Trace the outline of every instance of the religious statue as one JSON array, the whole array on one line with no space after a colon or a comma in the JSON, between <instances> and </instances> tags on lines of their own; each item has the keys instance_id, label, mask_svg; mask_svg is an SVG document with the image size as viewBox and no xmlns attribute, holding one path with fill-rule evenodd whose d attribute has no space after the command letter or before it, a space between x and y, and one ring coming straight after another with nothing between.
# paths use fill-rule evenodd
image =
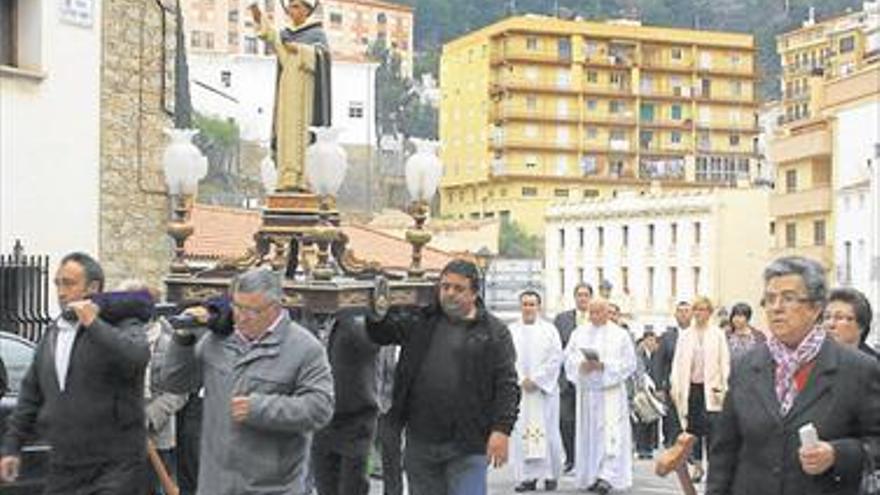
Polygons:
<instances>
[{"instance_id":1,"label":"religious statue","mask_svg":"<svg viewBox=\"0 0 880 495\"><path fill-rule=\"evenodd\" d=\"M293 25L277 31L262 14L258 5L254 3L249 7L261 39L273 47L278 60L278 70L273 117L271 148L278 171L277 191L307 191L304 173L305 151L311 141L310 126L329 126L331 113L330 98L330 55L328 42L320 20L312 18L319 0L288 0L284 8Z\"/></svg>"}]
</instances>

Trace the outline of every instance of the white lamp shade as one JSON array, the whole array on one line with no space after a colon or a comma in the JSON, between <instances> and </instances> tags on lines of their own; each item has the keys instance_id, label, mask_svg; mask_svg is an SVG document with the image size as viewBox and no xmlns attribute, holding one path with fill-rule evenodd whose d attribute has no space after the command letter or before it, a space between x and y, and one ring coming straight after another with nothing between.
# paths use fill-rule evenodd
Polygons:
<instances>
[{"instance_id":1,"label":"white lamp shade","mask_svg":"<svg viewBox=\"0 0 880 495\"><path fill-rule=\"evenodd\" d=\"M338 137L342 130L341 128L321 127L311 127L316 136L316 142L307 148L305 160L306 176L314 192L320 195L327 195L335 197L344 179L347 169L347 155L345 151L337 142Z\"/></svg>"},{"instance_id":2,"label":"white lamp shade","mask_svg":"<svg viewBox=\"0 0 880 495\"><path fill-rule=\"evenodd\" d=\"M434 141L413 139L417 152L408 158L405 167L405 172L407 188L410 195L414 200L430 202L437 190L442 174L442 164L436 153L439 144Z\"/></svg>"},{"instance_id":3,"label":"white lamp shade","mask_svg":"<svg viewBox=\"0 0 880 495\"><path fill-rule=\"evenodd\" d=\"M207 160L196 146L191 141L192 137L199 131L191 129L165 129L165 133L169 136L170 141L163 154L163 167L166 182L170 194L193 194L197 187L198 181L207 174Z\"/></svg>"}]
</instances>

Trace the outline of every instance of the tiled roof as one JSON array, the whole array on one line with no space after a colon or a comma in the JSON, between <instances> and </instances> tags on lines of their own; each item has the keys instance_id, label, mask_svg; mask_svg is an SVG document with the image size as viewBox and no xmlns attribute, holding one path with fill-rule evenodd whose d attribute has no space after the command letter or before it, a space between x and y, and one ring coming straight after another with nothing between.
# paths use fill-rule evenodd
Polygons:
<instances>
[{"instance_id":1,"label":"tiled roof","mask_svg":"<svg viewBox=\"0 0 880 495\"><path fill-rule=\"evenodd\" d=\"M205 259L215 259L240 256L252 245L253 234L260 228L260 211L219 206L196 204L193 208L191 219L195 230L184 245L187 257ZM411 255L411 246L406 241L361 225L345 224L341 227L349 238L349 247L358 259L378 263L385 268L404 269L409 266ZM422 252L422 264L425 269L438 271L454 258L451 254L426 246Z\"/></svg>"}]
</instances>

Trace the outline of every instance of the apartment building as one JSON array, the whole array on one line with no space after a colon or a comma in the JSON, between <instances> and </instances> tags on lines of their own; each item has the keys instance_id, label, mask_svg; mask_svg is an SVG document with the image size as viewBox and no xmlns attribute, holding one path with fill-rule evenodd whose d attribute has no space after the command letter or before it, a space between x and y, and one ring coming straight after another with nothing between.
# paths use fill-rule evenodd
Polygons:
<instances>
[{"instance_id":1,"label":"apartment building","mask_svg":"<svg viewBox=\"0 0 880 495\"><path fill-rule=\"evenodd\" d=\"M755 43L752 35L643 26L633 21L588 22L529 15L509 18L445 44L441 62L440 134L445 172L441 188L441 212L459 218L501 217L518 221L531 233L543 234L544 210L550 202L568 198L611 196L624 189L648 190L651 181L662 181L665 187L695 188L744 184L755 176L755 138L758 134L755 59Z\"/></svg>"}]
</instances>

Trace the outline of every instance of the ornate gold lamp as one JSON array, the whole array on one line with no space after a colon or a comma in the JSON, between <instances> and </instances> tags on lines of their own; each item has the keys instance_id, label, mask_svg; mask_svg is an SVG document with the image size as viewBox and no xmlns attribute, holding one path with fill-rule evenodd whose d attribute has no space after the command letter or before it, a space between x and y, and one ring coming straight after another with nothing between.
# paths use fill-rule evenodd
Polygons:
<instances>
[{"instance_id":1,"label":"ornate gold lamp","mask_svg":"<svg viewBox=\"0 0 880 495\"><path fill-rule=\"evenodd\" d=\"M442 165L436 154L438 143L425 140L413 139L417 151L406 161L405 172L407 188L412 200L408 213L414 218L414 226L406 231L405 238L412 246L412 261L407 273L410 278L424 278L424 270L421 265L422 249L432 238L431 234L424 227L430 207L430 203L437 190L442 174Z\"/></svg>"},{"instance_id":2,"label":"ornate gold lamp","mask_svg":"<svg viewBox=\"0 0 880 495\"><path fill-rule=\"evenodd\" d=\"M165 129L166 134L171 138L163 156L163 166L165 179L172 205L172 217L167 226L167 233L175 241L174 258L170 267L171 273L187 273L189 269L184 258L184 247L186 239L193 233L193 227L189 219L193 199L197 189L198 183L207 173L207 160L198 149L192 144L191 139L199 131L190 129Z\"/></svg>"}]
</instances>

